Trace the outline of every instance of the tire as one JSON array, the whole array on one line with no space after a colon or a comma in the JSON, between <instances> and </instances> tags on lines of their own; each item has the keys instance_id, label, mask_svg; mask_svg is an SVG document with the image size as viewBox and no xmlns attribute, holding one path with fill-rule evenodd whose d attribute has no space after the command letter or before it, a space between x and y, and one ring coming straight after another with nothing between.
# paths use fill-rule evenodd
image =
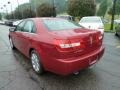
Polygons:
<instances>
[{"instance_id":1,"label":"tire","mask_svg":"<svg viewBox=\"0 0 120 90\"><path fill-rule=\"evenodd\" d=\"M43 74L44 70L40 60L41 60L38 54L35 50L32 50L31 53L30 57L31 61L31 64L33 69L36 73L40 75Z\"/></svg>"},{"instance_id":2,"label":"tire","mask_svg":"<svg viewBox=\"0 0 120 90\"><path fill-rule=\"evenodd\" d=\"M16 49L11 38L9 38L11 49L15 50Z\"/></svg>"}]
</instances>

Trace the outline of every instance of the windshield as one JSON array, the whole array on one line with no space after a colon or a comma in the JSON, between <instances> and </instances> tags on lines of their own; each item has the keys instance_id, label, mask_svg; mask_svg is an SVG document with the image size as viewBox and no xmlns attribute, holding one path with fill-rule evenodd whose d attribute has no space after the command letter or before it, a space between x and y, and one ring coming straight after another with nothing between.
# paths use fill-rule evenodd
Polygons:
<instances>
[{"instance_id":1,"label":"windshield","mask_svg":"<svg viewBox=\"0 0 120 90\"><path fill-rule=\"evenodd\" d=\"M101 23L101 19L100 18L90 17L87 17L83 18L79 21L82 23Z\"/></svg>"},{"instance_id":2,"label":"windshield","mask_svg":"<svg viewBox=\"0 0 120 90\"><path fill-rule=\"evenodd\" d=\"M50 30L62 30L75 29L80 28L82 27L78 24L72 21L59 19L47 19L43 20L43 21L46 27Z\"/></svg>"}]
</instances>

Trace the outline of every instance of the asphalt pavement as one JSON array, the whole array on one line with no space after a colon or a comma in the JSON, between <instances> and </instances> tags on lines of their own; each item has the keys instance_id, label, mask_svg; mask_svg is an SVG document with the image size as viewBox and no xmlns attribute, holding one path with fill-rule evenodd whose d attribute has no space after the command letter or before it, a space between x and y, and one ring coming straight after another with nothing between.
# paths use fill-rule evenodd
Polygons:
<instances>
[{"instance_id":1,"label":"asphalt pavement","mask_svg":"<svg viewBox=\"0 0 120 90\"><path fill-rule=\"evenodd\" d=\"M77 75L70 75L65 77L53 74L54 73L46 72L41 76L35 74L31 67L29 60L17 50L13 51L11 50L8 37L9 29L9 27L2 25L0 25L0 90L120 90L120 38L115 37L113 33L105 33L104 42L104 44L106 48L105 53L103 57L100 62L99 62L92 68L88 68L90 69L83 70Z\"/></svg>"}]
</instances>

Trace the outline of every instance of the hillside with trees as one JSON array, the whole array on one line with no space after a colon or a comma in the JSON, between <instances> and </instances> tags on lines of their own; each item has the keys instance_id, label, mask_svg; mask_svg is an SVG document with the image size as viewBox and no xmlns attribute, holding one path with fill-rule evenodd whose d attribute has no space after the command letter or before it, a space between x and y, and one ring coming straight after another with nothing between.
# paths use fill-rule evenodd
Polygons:
<instances>
[{"instance_id":1,"label":"hillside with trees","mask_svg":"<svg viewBox=\"0 0 120 90\"><path fill-rule=\"evenodd\" d=\"M52 5L53 7L53 2L56 9L57 13L61 13L65 12L66 8L66 5L67 1L65 0L54 0L54 3L53 0L30 0L31 4L31 5L35 11L35 8L38 8L41 4L46 3L48 3Z\"/></svg>"},{"instance_id":2,"label":"hillside with trees","mask_svg":"<svg viewBox=\"0 0 120 90\"><path fill-rule=\"evenodd\" d=\"M41 17L53 17L51 16L56 17L56 11L54 7L48 3L44 3L42 4L37 8L38 16Z\"/></svg>"},{"instance_id":3,"label":"hillside with trees","mask_svg":"<svg viewBox=\"0 0 120 90\"><path fill-rule=\"evenodd\" d=\"M95 15L96 9L96 5L95 0L69 0L68 7L68 14L69 14L76 17L90 16L91 16Z\"/></svg>"},{"instance_id":4,"label":"hillside with trees","mask_svg":"<svg viewBox=\"0 0 120 90\"><path fill-rule=\"evenodd\" d=\"M107 11L108 7L108 1L107 0L103 0L100 4L97 14L99 16L103 16L104 17Z\"/></svg>"},{"instance_id":5,"label":"hillside with trees","mask_svg":"<svg viewBox=\"0 0 120 90\"><path fill-rule=\"evenodd\" d=\"M56 13L59 14L63 13L67 13L73 16L78 17L79 17L96 15L97 14L99 16L105 17L106 13L107 14L111 15L112 11L112 0L30 0L30 3L26 3L21 5L19 5L19 8L17 7L14 12L11 13L7 15L6 16L7 19L12 18L22 19L23 18L35 17L38 13L38 16L56 16ZM119 15L120 13L120 0L117 0L116 9L116 13L114 14ZM49 9L49 13L48 11ZM47 5L49 6L46 6ZM53 10L54 9L56 10ZM48 15L45 15L46 14Z\"/></svg>"}]
</instances>

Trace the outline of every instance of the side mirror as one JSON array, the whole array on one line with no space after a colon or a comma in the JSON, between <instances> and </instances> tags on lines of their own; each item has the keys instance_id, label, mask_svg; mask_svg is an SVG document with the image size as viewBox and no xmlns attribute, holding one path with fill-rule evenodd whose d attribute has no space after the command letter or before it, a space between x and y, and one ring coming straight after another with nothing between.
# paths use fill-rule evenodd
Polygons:
<instances>
[{"instance_id":1,"label":"side mirror","mask_svg":"<svg viewBox=\"0 0 120 90\"><path fill-rule=\"evenodd\" d=\"M15 27L11 27L9 30L10 32L14 32L15 31Z\"/></svg>"}]
</instances>

